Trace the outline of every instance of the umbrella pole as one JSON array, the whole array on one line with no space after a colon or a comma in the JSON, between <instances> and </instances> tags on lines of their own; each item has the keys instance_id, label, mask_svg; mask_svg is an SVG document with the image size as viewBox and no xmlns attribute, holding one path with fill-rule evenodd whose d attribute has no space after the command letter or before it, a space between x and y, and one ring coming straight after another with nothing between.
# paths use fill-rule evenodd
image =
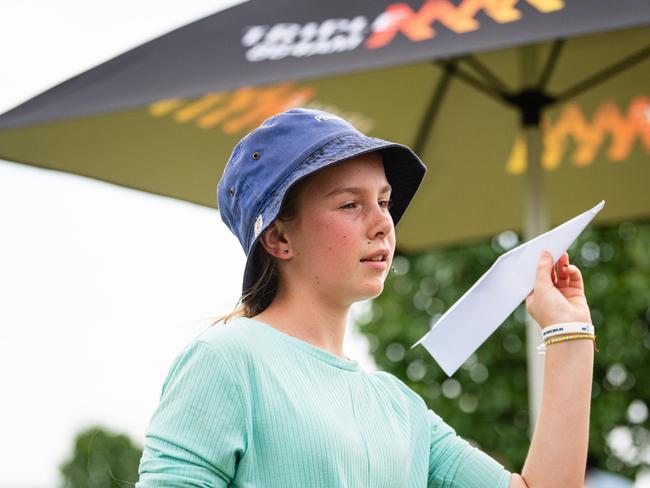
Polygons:
<instances>
[{"instance_id":1,"label":"umbrella pole","mask_svg":"<svg viewBox=\"0 0 650 488\"><path fill-rule=\"evenodd\" d=\"M525 140L527 164L525 173L524 194L524 222L523 229L526 242L547 230L548 223L546 211L546 200L543 188L543 170L541 165L542 145L542 136L538 112L537 117L533 117L534 123L522 113L522 129ZM542 340L540 327L530 315L526 312L526 336L529 412L529 433L531 437L536 425L541 404L544 369L543 356L538 354L536 347ZM530 45L520 48L521 60L521 70L522 80L525 87L532 87L536 81L538 62L538 45Z\"/></svg>"},{"instance_id":2,"label":"umbrella pole","mask_svg":"<svg viewBox=\"0 0 650 488\"><path fill-rule=\"evenodd\" d=\"M523 129L527 148L527 170L525 174L524 231L525 242L547 231L546 201L542 186L541 149L541 130L539 126L530 126ZM538 323L526 312L526 337L529 396L529 416L530 420L529 431L531 437L537 421L541 404L542 389L544 376L544 367L543 356L538 354L536 347L542 341L541 330Z\"/></svg>"}]
</instances>

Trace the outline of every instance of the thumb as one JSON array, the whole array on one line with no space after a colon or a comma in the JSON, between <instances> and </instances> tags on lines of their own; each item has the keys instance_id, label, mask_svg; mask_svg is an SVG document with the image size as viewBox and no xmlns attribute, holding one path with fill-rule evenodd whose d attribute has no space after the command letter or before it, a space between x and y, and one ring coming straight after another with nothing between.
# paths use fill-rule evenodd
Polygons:
<instances>
[{"instance_id":1,"label":"thumb","mask_svg":"<svg viewBox=\"0 0 650 488\"><path fill-rule=\"evenodd\" d=\"M545 250L542 254L538 263L536 272L535 289L541 289L551 287L553 287L553 283L551 278L551 274L553 265L553 258L551 253Z\"/></svg>"}]
</instances>

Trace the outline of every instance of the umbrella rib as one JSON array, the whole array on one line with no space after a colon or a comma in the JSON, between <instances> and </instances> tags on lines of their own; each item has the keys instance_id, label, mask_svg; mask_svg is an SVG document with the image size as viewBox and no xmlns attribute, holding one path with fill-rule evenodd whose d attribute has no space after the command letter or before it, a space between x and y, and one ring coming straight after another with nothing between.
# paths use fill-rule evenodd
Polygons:
<instances>
[{"instance_id":1,"label":"umbrella rib","mask_svg":"<svg viewBox=\"0 0 650 488\"><path fill-rule=\"evenodd\" d=\"M493 87L488 85L456 66L452 74L478 90L491 97L501 102L509 103L504 94L498 91ZM443 61L436 63L444 66L450 62L448 61Z\"/></svg>"},{"instance_id":2,"label":"umbrella rib","mask_svg":"<svg viewBox=\"0 0 650 488\"><path fill-rule=\"evenodd\" d=\"M415 154L420 154L424 147L427 136L430 132L436 118L441 105L442 100L449 84L453 72L456 68L455 63L449 63L444 66L442 76L438 82L429 103L417 133L416 139L413 146Z\"/></svg>"},{"instance_id":3,"label":"umbrella rib","mask_svg":"<svg viewBox=\"0 0 650 488\"><path fill-rule=\"evenodd\" d=\"M510 93L513 91L507 85L506 83L499 78L482 63L474 56L468 55L459 59L469 65L488 82L491 82L495 89L503 93Z\"/></svg>"},{"instance_id":4,"label":"umbrella rib","mask_svg":"<svg viewBox=\"0 0 650 488\"><path fill-rule=\"evenodd\" d=\"M644 48L616 63L591 76L569 88L554 97L554 104L564 101L575 96L580 93L585 91L597 84L607 80L609 78L639 63L650 56L650 44Z\"/></svg>"},{"instance_id":5,"label":"umbrella rib","mask_svg":"<svg viewBox=\"0 0 650 488\"><path fill-rule=\"evenodd\" d=\"M537 83L536 88L540 90L544 90L557 64L558 59L563 47L565 43L565 39L556 39L553 44L543 71Z\"/></svg>"}]
</instances>

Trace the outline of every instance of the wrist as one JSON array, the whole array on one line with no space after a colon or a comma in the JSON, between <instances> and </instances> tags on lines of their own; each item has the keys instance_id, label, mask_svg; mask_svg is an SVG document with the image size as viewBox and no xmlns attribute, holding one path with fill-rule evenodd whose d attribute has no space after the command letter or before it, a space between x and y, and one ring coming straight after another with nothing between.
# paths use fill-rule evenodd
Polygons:
<instances>
[{"instance_id":1,"label":"wrist","mask_svg":"<svg viewBox=\"0 0 650 488\"><path fill-rule=\"evenodd\" d=\"M547 344L543 352L552 356L559 355L578 356L582 357L582 354L586 354L588 353L593 356L594 353L598 351L595 338L591 339L567 340L556 342L551 344Z\"/></svg>"},{"instance_id":2,"label":"wrist","mask_svg":"<svg viewBox=\"0 0 650 488\"><path fill-rule=\"evenodd\" d=\"M563 322L548 326L542 329L543 342L537 348L540 354L545 354L549 345L558 348L561 344L570 343L583 343L588 342L593 343L593 350L597 351L595 331L593 324L586 322ZM584 347L583 345L573 346L568 346L568 349L575 350L573 349ZM561 347L566 350L567 347Z\"/></svg>"}]
</instances>

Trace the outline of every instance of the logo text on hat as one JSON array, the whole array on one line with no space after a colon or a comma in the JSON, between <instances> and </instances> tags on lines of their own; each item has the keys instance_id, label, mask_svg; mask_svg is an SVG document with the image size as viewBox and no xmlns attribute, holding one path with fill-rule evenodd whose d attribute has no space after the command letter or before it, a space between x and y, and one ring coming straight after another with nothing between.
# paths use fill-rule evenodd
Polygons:
<instances>
[{"instance_id":1,"label":"logo text on hat","mask_svg":"<svg viewBox=\"0 0 650 488\"><path fill-rule=\"evenodd\" d=\"M343 120L339 117L334 115L328 114L329 115L323 114L321 114L323 115L317 115L313 117L317 122L320 122L324 120L328 120L332 119L337 120Z\"/></svg>"}]
</instances>

